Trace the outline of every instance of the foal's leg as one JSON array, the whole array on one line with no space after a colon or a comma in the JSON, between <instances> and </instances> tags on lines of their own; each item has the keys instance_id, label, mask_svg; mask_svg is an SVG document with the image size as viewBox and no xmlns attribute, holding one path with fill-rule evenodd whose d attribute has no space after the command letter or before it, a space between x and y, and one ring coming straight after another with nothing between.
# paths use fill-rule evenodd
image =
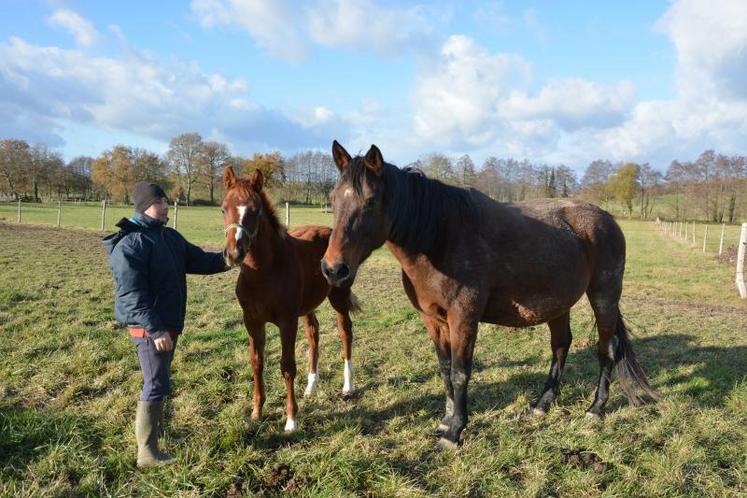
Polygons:
<instances>
[{"instance_id":1,"label":"foal's leg","mask_svg":"<svg viewBox=\"0 0 747 498\"><path fill-rule=\"evenodd\" d=\"M311 312L303 317L304 329L308 344L309 369L307 386L304 393L304 397L310 397L316 392L318 380L318 372L317 374L319 351L319 324L314 312Z\"/></svg>"},{"instance_id":2,"label":"foal's leg","mask_svg":"<svg viewBox=\"0 0 747 498\"><path fill-rule=\"evenodd\" d=\"M286 391L286 411L287 419L285 427L285 432L290 432L296 430L296 415L298 408L295 397L294 384L296 373L295 347L298 324L297 317L283 321L279 324L281 343L281 372L285 383Z\"/></svg>"},{"instance_id":3,"label":"foal's leg","mask_svg":"<svg viewBox=\"0 0 747 498\"><path fill-rule=\"evenodd\" d=\"M548 322L551 333L551 345L553 356L550 371L542 393L539 399L532 410L535 415L545 415L550 405L555 399L559 392L559 387L567 355L571 344L572 338L570 326L570 310L563 315L555 319Z\"/></svg>"},{"instance_id":4,"label":"foal's leg","mask_svg":"<svg viewBox=\"0 0 747 498\"><path fill-rule=\"evenodd\" d=\"M478 324L476 318L464 317L458 312L448 314L448 322L451 350L451 380L454 396L454 412L447 429L438 443L445 448L455 448L459 443L461 433L468 421L467 394L468 385L471 374L474 347L477 334L477 328Z\"/></svg>"},{"instance_id":5,"label":"foal's leg","mask_svg":"<svg viewBox=\"0 0 747 498\"><path fill-rule=\"evenodd\" d=\"M354 389L352 355L352 341L353 337L352 322L349 315L351 304L350 289L333 288L330 292L328 299L330 303L337 313L337 326L342 345L342 349L344 360L344 384L342 390L343 397L348 397L352 395Z\"/></svg>"},{"instance_id":6,"label":"foal's leg","mask_svg":"<svg viewBox=\"0 0 747 498\"><path fill-rule=\"evenodd\" d=\"M253 372L254 391L253 398L253 406L251 418L257 420L262 418L262 410L265 400L265 390L263 377L264 357L265 342L266 336L264 323L249 322L245 317L245 325L249 334L250 350L250 359Z\"/></svg>"},{"instance_id":7,"label":"foal's leg","mask_svg":"<svg viewBox=\"0 0 747 498\"><path fill-rule=\"evenodd\" d=\"M442 435L448 430L454 411L454 393L451 378L451 352L448 326L438 322L421 313L421 317L430 336L434 344L439 363L439 367L444 387L446 400L445 403L445 414L436 430L437 434Z\"/></svg>"}]
</instances>

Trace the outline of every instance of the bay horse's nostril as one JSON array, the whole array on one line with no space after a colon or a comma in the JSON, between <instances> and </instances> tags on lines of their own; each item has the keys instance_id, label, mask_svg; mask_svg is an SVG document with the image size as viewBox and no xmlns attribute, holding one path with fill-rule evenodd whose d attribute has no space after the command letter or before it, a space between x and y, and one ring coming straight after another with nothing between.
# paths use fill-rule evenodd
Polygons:
<instances>
[{"instance_id":1,"label":"bay horse's nostril","mask_svg":"<svg viewBox=\"0 0 747 498\"><path fill-rule=\"evenodd\" d=\"M349 267L345 264L343 263L339 263L336 267L336 274L338 278L338 279L343 280L347 278L350 274L350 272Z\"/></svg>"}]
</instances>

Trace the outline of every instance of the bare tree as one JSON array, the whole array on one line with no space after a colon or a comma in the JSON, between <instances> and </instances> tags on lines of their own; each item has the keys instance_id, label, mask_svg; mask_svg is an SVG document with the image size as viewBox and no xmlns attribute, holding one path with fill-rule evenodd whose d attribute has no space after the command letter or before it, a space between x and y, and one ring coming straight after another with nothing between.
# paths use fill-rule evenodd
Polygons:
<instances>
[{"instance_id":1,"label":"bare tree","mask_svg":"<svg viewBox=\"0 0 747 498\"><path fill-rule=\"evenodd\" d=\"M199 157L199 171L203 184L208 188L209 200L211 204L215 204L215 191L217 186L221 184L221 178L224 168L228 165L231 155L226 145L218 142L211 141L202 143L201 150Z\"/></svg>"},{"instance_id":2,"label":"bare tree","mask_svg":"<svg viewBox=\"0 0 747 498\"><path fill-rule=\"evenodd\" d=\"M191 197L193 188L199 177L199 173L202 151L202 137L197 133L186 133L175 137L170 141L167 157L174 173L186 197L187 206L191 204Z\"/></svg>"}]
</instances>

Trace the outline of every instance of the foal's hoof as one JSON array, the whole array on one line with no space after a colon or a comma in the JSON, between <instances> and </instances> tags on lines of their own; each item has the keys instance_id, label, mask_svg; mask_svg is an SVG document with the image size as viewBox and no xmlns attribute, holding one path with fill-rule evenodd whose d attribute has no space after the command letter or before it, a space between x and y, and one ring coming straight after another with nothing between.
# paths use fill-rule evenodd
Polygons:
<instances>
[{"instance_id":1,"label":"foal's hoof","mask_svg":"<svg viewBox=\"0 0 747 498\"><path fill-rule=\"evenodd\" d=\"M352 399L354 395L353 391L342 391L341 395L341 399L345 401Z\"/></svg>"},{"instance_id":2,"label":"foal's hoof","mask_svg":"<svg viewBox=\"0 0 747 498\"><path fill-rule=\"evenodd\" d=\"M252 412L250 416L251 420L256 421L258 421L262 419L262 415L261 412L253 411Z\"/></svg>"},{"instance_id":3,"label":"foal's hoof","mask_svg":"<svg viewBox=\"0 0 747 498\"><path fill-rule=\"evenodd\" d=\"M541 418L547 415L547 411L541 408L535 407L531 409L530 414L533 417Z\"/></svg>"},{"instance_id":4,"label":"foal's hoof","mask_svg":"<svg viewBox=\"0 0 747 498\"><path fill-rule=\"evenodd\" d=\"M438 446L442 449L448 451L453 451L459 449L460 444L450 440L444 437L441 437L438 442Z\"/></svg>"},{"instance_id":5,"label":"foal's hoof","mask_svg":"<svg viewBox=\"0 0 747 498\"><path fill-rule=\"evenodd\" d=\"M297 429L297 425L295 420L293 419L288 419L285 425L284 432L289 433L293 432Z\"/></svg>"}]
</instances>

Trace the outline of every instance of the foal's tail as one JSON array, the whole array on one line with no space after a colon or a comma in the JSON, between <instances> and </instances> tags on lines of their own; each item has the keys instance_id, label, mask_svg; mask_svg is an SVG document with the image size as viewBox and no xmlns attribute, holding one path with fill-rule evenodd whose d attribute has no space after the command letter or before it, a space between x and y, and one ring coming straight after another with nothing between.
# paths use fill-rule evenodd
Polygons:
<instances>
[{"instance_id":1,"label":"foal's tail","mask_svg":"<svg viewBox=\"0 0 747 498\"><path fill-rule=\"evenodd\" d=\"M643 370L636 358L629 339L628 329L623 319L621 312L618 311L618 315L615 334L617 339L615 351L615 365L616 373L622 388L631 403L635 406L643 405L643 401L638 395L636 388L640 388L647 395L654 400L660 399L660 394L650 386Z\"/></svg>"},{"instance_id":2,"label":"foal's tail","mask_svg":"<svg viewBox=\"0 0 747 498\"><path fill-rule=\"evenodd\" d=\"M349 310L350 312L355 313L361 312L362 310L360 303L356 295L351 291L348 298Z\"/></svg>"}]
</instances>

